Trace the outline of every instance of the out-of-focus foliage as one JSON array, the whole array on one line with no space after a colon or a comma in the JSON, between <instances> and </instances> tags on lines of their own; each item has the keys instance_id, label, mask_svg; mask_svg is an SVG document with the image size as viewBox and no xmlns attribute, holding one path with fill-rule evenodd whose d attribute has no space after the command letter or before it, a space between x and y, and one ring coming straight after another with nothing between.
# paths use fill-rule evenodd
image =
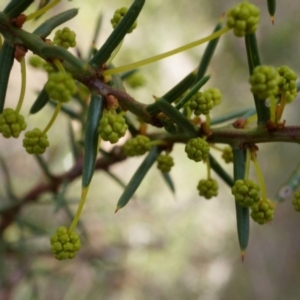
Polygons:
<instances>
[{"instance_id":1,"label":"out-of-focus foliage","mask_svg":"<svg viewBox=\"0 0 300 300\"><path fill-rule=\"evenodd\" d=\"M297 299L300 289L297 280L299 276L299 216L293 212L291 201L283 202L274 222L262 228L256 224L252 225L251 241L244 263L240 260L235 225L234 203L230 191L219 182L221 189L218 197L208 202L198 195L196 187L205 172L201 164L196 166L186 158L182 158L184 146L176 146L172 154L176 163L171 172L173 181L180 184L174 196L160 179L158 170L152 169L139 189L129 207L115 214L115 199L123 192L123 187L102 171L95 174L79 229L86 233L84 249L77 255L77 259L63 263L55 261L50 254L48 237L58 225L70 219L78 203L81 183L76 180L65 190L63 186L56 196L46 195L41 201L26 206L16 221L7 228L0 243L0 299L106 299L126 300L131 299L192 299L216 300L227 299L262 299L266 300ZM150 0L146 5L139 19L138 30L125 41L116 61L120 65L168 50L210 33L223 12L237 1L170 1ZM263 63L279 65L285 64L293 66L296 73L300 74L298 58L300 39L298 32L300 7L297 0L289 0L278 3L274 27L270 22L265 2L256 0L252 3L265 8L257 35ZM222 40L210 67L211 85L217 84L231 102L231 106L245 107L251 95L247 81L239 78L248 78L244 41L238 41L230 34ZM131 91L138 98L143 98L146 104L152 102L152 95L161 95L182 78L182 74L188 74L200 58L204 46L194 49L145 68L141 71L147 82L147 88ZM19 144L15 141L0 139L3 161L8 165L10 175L0 172L0 207L17 202L18 195L7 196L8 178L13 176L12 186L22 195L42 177L47 180L34 159L20 154ZM89 47L94 21L99 12L103 13L103 27L97 43L101 46L110 30L109 19L116 7L131 5L131 1L116 0L112 2L88 0L80 3L81 8L78 17L70 22L78 36L78 47L84 54ZM282 182L288 177L298 159L298 145L279 144L260 145L261 168L267 172L266 180L267 188L273 196ZM62 115L49 137L56 143L45 157L53 173L59 173L70 168L73 158L69 148L64 142L68 132L68 118ZM130 178L143 159L135 158L113 166L111 175L122 174L121 178ZM19 71L14 68L9 85L10 102L15 103L19 89ZM42 73L31 72L27 96L33 98ZM299 104L296 100L292 109L287 107L286 113L290 125L299 121L298 112ZM43 113L29 117L31 123L41 122L53 112L48 106ZM214 111L215 115L228 112L232 107L218 106ZM69 2L63 2L57 10L68 7ZM231 167L224 164L224 168L230 172Z\"/></svg>"}]
</instances>

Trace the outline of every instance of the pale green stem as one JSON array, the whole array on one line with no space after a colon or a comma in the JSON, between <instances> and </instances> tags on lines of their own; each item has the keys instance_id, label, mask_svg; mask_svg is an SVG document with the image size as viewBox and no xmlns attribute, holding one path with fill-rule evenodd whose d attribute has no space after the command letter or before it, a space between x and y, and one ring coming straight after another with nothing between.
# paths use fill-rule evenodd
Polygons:
<instances>
[{"instance_id":1,"label":"pale green stem","mask_svg":"<svg viewBox=\"0 0 300 300\"><path fill-rule=\"evenodd\" d=\"M119 44L115 50L113 52L109 58L106 64L109 65L113 60L116 56L121 48L121 47L123 43L124 39L119 43Z\"/></svg>"},{"instance_id":2,"label":"pale green stem","mask_svg":"<svg viewBox=\"0 0 300 300\"><path fill-rule=\"evenodd\" d=\"M152 146L154 146L167 145L167 142L162 140L154 140L156 141L151 141L150 144Z\"/></svg>"},{"instance_id":3,"label":"pale green stem","mask_svg":"<svg viewBox=\"0 0 300 300\"><path fill-rule=\"evenodd\" d=\"M205 127L206 132L209 132L210 128L210 125L211 119L209 114L205 115L206 118Z\"/></svg>"},{"instance_id":4,"label":"pale green stem","mask_svg":"<svg viewBox=\"0 0 300 300\"><path fill-rule=\"evenodd\" d=\"M85 187L82 187L81 198L80 202L73 220L69 229L69 232L75 231L74 230L78 222L84 206L89 189L89 186L91 185L89 185ZM101 139L100 136L98 139L97 152L98 154L100 147L101 143Z\"/></svg>"},{"instance_id":5,"label":"pale green stem","mask_svg":"<svg viewBox=\"0 0 300 300\"><path fill-rule=\"evenodd\" d=\"M27 16L26 21L28 21L32 19L36 18L43 14L52 8L60 2L62 0L54 0L54 1L49 3L45 6L37 11Z\"/></svg>"},{"instance_id":6,"label":"pale green stem","mask_svg":"<svg viewBox=\"0 0 300 300\"><path fill-rule=\"evenodd\" d=\"M23 57L20 62L21 66L21 89L18 103L16 109L16 113L19 113L20 111L24 100L26 87L26 65L24 57Z\"/></svg>"},{"instance_id":7,"label":"pale green stem","mask_svg":"<svg viewBox=\"0 0 300 300\"><path fill-rule=\"evenodd\" d=\"M250 123L255 122L253 121L257 120L257 114L252 115L251 117L247 118L246 122L249 124Z\"/></svg>"},{"instance_id":8,"label":"pale green stem","mask_svg":"<svg viewBox=\"0 0 300 300\"><path fill-rule=\"evenodd\" d=\"M210 144L210 148L214 149L218 151L223 152L223 148L221 148L213 144Z\"/></svg>"},{"instance_id":9,"label":"pale green stem","mask_svg":"<svg viewBox=\"0 0 300 300\"><path fill-rule=\"evenodd\" d=\"M53 60L53 62L60 72L66 73L65 72L65 70L63 66L60 61L56 58Z\"/></svg>"},{"instance_id":10,"label":"pale green stem","mask_svg":"<svg viewBox=\"0 0 300 300\"><path fill-rule=\"evenodd\" d=\"M3 40L1 34L0 36L0 51L1 49L3 44Z\"/></svg>"},{"instance_id":11,"label":"pale green stem","mask_svg":"<svg viewBox=\"0 0 300 300\"><path fill-rule=\"evenodd\" d=\"M43 131L43 134L47 133L47 132L51 127L56 119L60 111L62 106L62 102L58 102L58 103L54 112L49 122ZM65 74L65 70L63 66L59 60L58 59L54 59L53 62L60 72L64 72Z\"/></svg>"},{"instance_id":12,"label":"pale green stem","mask_svg":"<svg viewBox=\"0 0 300 300\"><path fill-rule=\"evenodd\" d=\"M270 98L270 121L275 124L276 119L275 117L276 105L275 98L276 97L272 96Z\"/></svg>"},{"instance_id":13,"label":"pale green stem","mask_svg":"<svg viewBox=\"0 0 300 300\"><path fill-rule=\"evenodd\" d=\"M257 153L253 152L251 154L251 159L254 165L257 176L259 181L262 194L262 199L267 199L267 195L266 190L264 179L260 168L258 162L256 158L256 154Z\"/></svg>"},{"instance_id":14,"label":"pale green stem","mask_svg":"<svg viewBox=\"0 0 300 300\"><path fill-rule=\"evenodd\" d=\"M205 161L207 168L207 179L211 179L211 169L209 156Z\"/></svg>"},{"instance_id":15,"label":"pale green stem","mask_svg":"<svg viewBox=\"0 0 300 300\"><path fill-rule=\"evenodd\" d=\"M145 65L155 62L162 59L173 55L190 49L204 43L217 38L229 31L230 31L230 28L226 27L204 38L200 39L196 41L175 49L143 60L134 63L119 67L103 71L102 75L104 76L111 75L127 71L138 68Z\"/></svg>"},{"instance_id":16,"label":"pale green stem","mask_svg":"<svg viewBox=\"0 0 300 300\"><path fill-rule=\"evenodd\" d=\"M277 121L280 121L281 118L286 104L286 97L283 93L281 99L280 104L280 105L277 117Z\"/></svg>"},{"instance_id":17,"label":"pale green stem","mask_svg":"<svg viewBox=\"0 0 300 300\"><path fill-rule=\"evenodd\" d=\"M246 152L245 167L244 180L248 179L249 175L250 168L251 152L249 148L247 148Z\"/></svg>"},{"instance_id":18,"label":"pale green stem","mask_svg":"<svg viewBox=\"0 0 300 300\"><path fill-rule=\"evenodd\" d=\"M53 115L52 116L49 122L45 128L44 129L42 133L43 134L47 133L47 132L51 127L56 119L59 113L62 106L62 104L60 101L57 105Z\"/></svg>"},{"instance_id":19,"label":"pale green stem","mask_svg":"<svg viewBox=\"0 0 300 300\"><path fill-rule=\"evenodd\" d=\"M80 202L75 215L73 220L69 229L69 232L75 231L74 230L79 220L83 207L84 206L87 195L88 194L89 186L86 187L82 189L81 198Z\"/></svg>"}]
</instances>

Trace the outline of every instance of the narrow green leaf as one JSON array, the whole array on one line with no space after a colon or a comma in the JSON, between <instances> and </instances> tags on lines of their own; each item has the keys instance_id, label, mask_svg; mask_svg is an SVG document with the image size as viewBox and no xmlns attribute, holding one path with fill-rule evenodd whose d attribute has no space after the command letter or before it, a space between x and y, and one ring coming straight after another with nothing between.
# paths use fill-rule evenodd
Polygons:
<instances>
[{"instance_id":1,"label":"narrow green leaf","mask_svg":"<svg viewBox=\"0 0 300 300\"><path fill-rule=\"evenodd\" d=\"M48 103L49 99L50 99L48 94L44 88L39 92L39 93L37 98L32 105L30 109L30 114L34 114L38 112Z\"/></svg>"},{"instance_id":2,"label":"narrow green leaf","mask_svg":"<svg viewBox=\"0 0 300 300\"><path fill-rule=\"evenodd\" d=\"M84 155L83 162L82 183L82 187L84 188L88 187L90 183L94 173L95 165L96 160L98 151L98 141L99 137L98 130L98 125L103 113L104 107L104 102L102 96L96 94L92 94L91 99L90 105L88 110L86 127L85 132Z\"/></svg>"},{"instance_id":3,"label":"narrow green leaf","mask_svg":"<svg viewBox=\"0 0 300 300\"><path fill-rule=\"evenodd\" d=\"M245 109L241 109L236 111L221 115L221 116L213 118L210 123L211 125L215 125L218 124L232 120L236 118L241 118L239 117L247 118L257 113L255 108L247 108Z\"/></svg>"},{"instance_id":4,"label":"narrow green leaf","mask_svg":"<svg viewBox=\"0 0 300 300\"><path fill-rule=\"evenodd\" d=\"M61 112L65 113L68 116L72 119L81 120L81 116L77 113L75 112L70 108L65 105L64 104L61 108ZM50 101L48 101L49 104L55 108L57 105L57 101L51 100L50 98Z\"/></svg>"},{"instance_id":5,"label":"narrow green leaf","mask_svg":"<svg viewBox=\"0 0 300 300\"><path fill-rule=\"evenodd\" d=\"M245 208L241 206L235 200L236 211L237 225L237 229L240 248L241 249L242 259L244 258L244 255L248 245L250 230L249 212L249 208ZM235 181L239 179L244 179L245 169L245 152L243 148L237 147L233 147L234 162L234 179Z\"/></svg>"},{"instance_id":6,"label":"narrow green leaf","mask_svg":"<svg viewBox=\"0 0 300 300\"><path fill-rule=\"evenodd\" d=\"M138 70L139 69L135 69L128 71L120 74L121 79L122 81L128 78L132 75L136 73Z\"/></svg>"},{"instance_id":7,"label":"narrow green leaf","mask_svg":"<svg viewBox=\"0 0 300 300\"><path fill-rule=\"evenodd\" d=\"M250 76L253 72L253 69L257 66L261 65L259 52L255 33L251 34L246 34L245 36L245 40L247 55L249 70Z\"/></svg>"},{"instance_id":8,"label":"narrow green leaf","mask_svg":"<svg viewBox=\"0 0 300 300\"><path fill-rule=\"evenodd\" d=\"M145 0L135 0L119 24L113 31L104 44L95 55L91 60L90 63L98 67L105 63L109 58L111 54L116 48L124 38L131 26L133 25L142 9L145 2Z\"/></svg>"},{"instance_id":9,"label":"narrow green leaf","mask_svg":"<svg viewBox=\"0 0 300 300\"><path fill-rule=\"evenodd\" d=\"M4 41L3 45L0 51L0 66L1 70L0 75L0 113L4 112L3 111L5 100L8 83L9 78L11 70L14 60L14 47L6 41Z\"/></svg>"},{"instance_id":10,"label":"narrow green leaf","mask_svg":"<svg viewBox=\"0 0 300 300\"><path fill-rule=\"evenodd\" d=\"M170 119L166 118L162 118L161 121L161 122L165 130L169 133L173 135L175 135L179 133L180 133L180 129L178 128L177 124L174 124Z\"/></svg>"},{"instance_id":11,"label":"narrow green leaf","mask_svg":"<svg viewBox=\"0 0 300 300\"><path fill-rule=\"evenodd\" d=\"M175 123L192 136L197 136L198 132L195 125L190 121L181 113L173 106L163 98L158 99L156 102L160 110L164 113Z\"/></svg>"},{"instance_id":12,"label":"narrow green leaf","mask_svg":"<svg viewBox=\"0 0 300 300\"><path fill-rule=\"evenodd\" d=\"M120 186L125 189L126 188L126 184L117 176L108 170L104 169L103 171L110 177Z\"/></svg>"},{"instance_id":13,"label":"narrow green leaf","mask_svg":"<svg viewBox=\"0 0 300 300\"><path fill-rule=\"evenodd\" d=\"M71 150L74 160L77 160L78 156L79 158L79 153L78 144L76 142L75 138L75 134L72 126L70 121L69 119L68 126L68 134L70 142L70 146Z\"/></svg>"},{"instance_id":14,"label":"narrow green leaf","mask_svg":"<svg viewBox=\"0 0 300 300\"><path fill-rule=\"evenodd\" d=\"M43 172L50 181L54 178L49 169L49 164L47 164L44 160L42 156L38 155L34 155L35 159L36 159L39 166Z\"/></svg>"},{"instance_id":15,"label":"narrow green leaf","mask_svg":"<svg viewBox=\"0 0 300 300\"><path fill-rule=\"evenodd\" d=\"M33 33L38 35L42 38L46 38L47 36L51 34L52 30L76 16L78 13L78 9L76 8L72 8L74 9L71 9L56 15L50 18L44 22L33 31Z\"/></svg>"},{"instance_id":16,"label":"narrow green leaf","mask_svg":"<svg viewBox=\"0 0 300 300\"><path fill-rule=\"evenodd\" d=\"M121 196L117 204L116 212L127 204L132 197L144 178L147 173L151 167L162 150L155 146L154 145L145 159L139 167L129 182Z\"/></svg>"},{"instance_id":17,"label":"narrow green leaf","mask_svg":"<svg viewBox=\"0 0 300 300\"><path fill-rule=\"evenodd\" d=\"M217 161L211 154L209 154L210 164L211 167L228 186L231 187L233 186L234 182L232 178L222 167Z\"/></svg>"},{"instance_id":18,"label":"narrow green leaf","mask_svg":"<svg viewBox=\"0 0 300 300\"><path fill-rule=\"evenodd\" d=\"M249 70L250 76L253 72L253 69L257 66L261 64L260 59L255 33L251 34L246 34L245 36L245 40L247 55ZM253 95L254 96L254 100L257 113L257 124L260 125L265 125L269 119L270 115L269 108L265 106L265 101L258 98L257 96Z\"/></svg>"},{"instance_id":19,"label":"narrow green leaf","mask_svg":"<svg viewBox=\"0 0 300 300\"><path fill-rule=\"evenodd\" d=\"M11 0L9 4L5 7L4 12L9 18L13 18L16 17L25 11L34 1L35 0Z\"/></svg>"},{"instance_id":20,"label":"narrow green leaf","mask_svg":"<svg viewBox=\"0 0 300 300\"><path fill-rule=\"evenodd\" d=\"M199 81L199 80L203 78L210 63L213 55L217 46L219 39L220 38L216 38L216 39L211 40L206 47L198 68L197 74L195 79L195 83ZM219 22L214 29L213 33L219 31L222 27L222 22Z\"/></svg>"},{"instance_id":21,"label":"narrow green leaf","mask_svg":"<svg viewBox=\"0 0 300 300\"><path fill-rule=\"evenodd\" d=\"M87 66L85 62L71 54L69 51L64 48L60 46L46 45L44 45L41 50L40 54L43 58L47 57L48 58L58 58L63 60L63 65L68 64L67 70L69 68L70 68L75 71L76 69L79 73L85 70Z\"/></svg>"},{"instance_id":22,"label":"narrow green leaf","mask_svg":"<svg viewBox=\"0 0 300 300\"><path fill-rule=\"evenodd\" d=\"M7 196L13 201L17 201L17 199L14 193L13 188L12 182L8 167L7 166L5 162L5 161L1 155L0 157L0 165L3 171L4 175L4 181L3 179L4 186L6 190Z\"/></svg>"},{"instance_id":23,"label":"narrow green leaf","mask_svg":"<svg viewBox=\"0 0 300 300\"><path fill-rule=\"evenodd\" d=\"M22 229L26 228L33 232L36 235L43 235L48 234L48 231L44 229L39 226L28 220L22 219L18 217L15 220Z\"/></svg>"},{"instance_id":24,"label":"narrow green leaf","mask_svg":"<svg viewBox=\"0 0 300 300\"><path fill-rule=\"evenodd\" d=\"M210 75L207 75L199 80L181 100L177 103L175 107L179 110L180 109L187 103L192 96L198 92L200 88L204 86L210 78Z\"/></svg>"},{"instance_id":25,"label":"narrow green leaf","mask_svg":"<svg viewBox=\"0 0 300 300\"><path fill-rule=\"evenodd\" d=\"M172 179L170 173L165 173L161 172L162 175L168 187L169 187L173 194L175 194L175 187Z\"/></svg>"},{"instance_id":26,"label":"narrow green leaf","mask_svg":"<svg viewBox=\"0 0 300 300\"><path fill-rule=\"evenodd\" d=\"M117 90L126 92L125 91L125 88L121 77L119 74L116 74L112 75L112 78L110 82L110 86L111 86ZM124 117L128 126L128 129L132 136L134 136L138 134L139 132L135 127L129 118L125 115ZM120 113L122 109L118 109L117 112ZM113 67L111 64L110 67Z\"/></svg>"},{"instance_id":27,"label":"narrow green leaf","mask_svg":"<svg viewBox=\"0 0 300 300\"><path fill-rule=\"evenodd\" d=\"M98 38L102 23L103 16L102 13L98 15L95 28L94 33L92 40L90 49L89 51L87 60L90 60L92 55L93 55L94 50L95 50L94 46L97 42Z\"/></svg>"},{"instance_id":28,"label":"narrow green leaf","mask_svg":"<svg viewBox=\"0 0 300 300\"><path fill-rule=\"evenodd\" d=\"M67 201L66 203L65 195L69 186L70 182L66 180L64 180L61 185L59 193L55 195L53 201L54 199L55 205L54 212L56 213L62 208L66 206L67 206Z\"/></svg>"},{"instance_id":29,"label":"narrow green leaf","mask_svg":"<svg viewBox=\"0 0 300 300\"><path fill-rule=\"evenodd\" d=\"M131 136L135 136L140 133L138 129L136 129L136 128L132 122L128 117L128 116L125 115L124 117L127 125L128 125L128 131L130 132Z\"/></svg>"},{"instance_id":30,"label":"narrow green leaf","mask_svg":"<svg viewBox=\"0 0 300 300\"><path fill-rule=\"evenodd\" d=\"M191 86L195 80L196 76L196 72L192 72L188 74L188 75L169 91L164 95L161 97L163 98L170 103L172 103L185 93ZM146 109L148 113L152 116L153 116L157 115L160 111L156 102L155 103L148 105Z\"/></svg>"}]
</instances>

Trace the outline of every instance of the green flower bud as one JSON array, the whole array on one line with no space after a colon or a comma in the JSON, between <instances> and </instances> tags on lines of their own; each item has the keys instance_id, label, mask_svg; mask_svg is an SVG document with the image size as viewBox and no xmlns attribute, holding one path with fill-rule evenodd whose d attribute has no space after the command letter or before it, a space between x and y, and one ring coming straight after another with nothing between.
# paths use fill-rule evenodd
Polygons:
<instances>
[{"instance_id":1,"label":"green flower bud","mask_svg":"<svg viewBox=\"0 0 300 300\"><path fill-rule=\"evenodd\" d=\"M214 106L219 105L221 102L222 98L222 94L220 90L216 88L210 88L206 90L202 93L205 95L210 94L210 97L214 104Z\"/></svg>"},{"instance_id":2,"label":"green flower bud","mask_svg":"<svg viewBox=\"0 0 300 300\"><path fill-rule=\"evenodd\" d=\"M296 98L297 94L297 84L296 82L297 78L297 74L291 69L287 66L282 66L277 68L277 70L280 76L279 87L279 93L284 95L286 98L287 103L290 103Z\"/></svg>"},{"instance_id":3,"label":"green flower bud","mask_svg":"<svg viewBox=\"0 0 300 300\"><path fill-rule=\"evenodd\" d=\"M128 156L137 156L145 154L146 152L150 150L151 146L151 144L150 139L146 136L142 135L138 135L134 138L130 139L124 144L123 149L124 153Z\"/></svg>"},{"instance_id":4,"label":"green flower bud","mask_svg":"<svg viewBox=\"0 0 300 300\"><path fill-rule=\"evenodd\" d=\"M162 155L164 154L162 154L157 157L157 168L163 172L164 173L166 173L170 172L171 168L174 166L174 162L173 157L172 157L168 154Z\"/></svg>"},{"instance_id":5,"label":"green flower bud","mask_svg":"<svg viewBox=\"0 0 300 300\"><path fill-rule=\"evenodd\" d=\"M56 72L54 73L50 73L49 76L47 83L45 85L45 89L49 95L50 98L56 101L61 102L68 102L71 98L72 95L76 93L78 89L77 86L70 73L62 72Z\"/></svg>"},{"instance_id":6,"label":"green flower bud","mask_svg":"<svg viewBox=\"0 0 300 300\"><path fill-rule=\"evenodd\" d=\"M55 36L53 42L53 44L61 46L67 49L70 47L75 47L76 45L76 34L73 30L72 32L68 27L64 27L62 30L58 30L55 32Z\"/></svg>"},{"instance_id":7,"label":"green flower bud","mask_svg":"<svg viewBox=\"0 0 300 300\"><path fill-rule=\"evenodd\" d=\"M127 12L128 10L128 8L124 7L121 8L116 10L114 14L112 20L111 18L111 23L114 29L116 28L123 18ZM127 33L131 33L137 26L137 22L135 22L128 31Z\"/></svg>"},{"instance_id":8,"label":"green flower bud","mask_svg":"<svg viewBox=\"0 0 300 300\"><path fill-rule=\"evenodd\" d=\"M227 163L233 162L233 153L232 148L228 146L229 147L226 147L224 148L222 153L222 157L225 161Z\"/></svg>"},{"instance_id":9,"label":"green flower bud","mask_svg":"<svg viewBox=\"0 0 300 300\"><path fill-rule=\"evenodd\" d=\"M261 99L265 99L270 97L271 96L275 96L278 92L278 85L280 82L280 76L276 69L274 67L270 66L257 66L253 71L253 73L250 78L251 90L253 94L258 96Z\"/></svg>"},{"instance_id":10,"label":"green flower bud","mask_svg":"<svg viewBox=\"0 0 300 300\"><path fill-rule=\"evenodd\" d=\"M252 213L251 211L251 216L253 220L262 225L263 224L267 223L273 220L274 216L274 204L268 199L261 199L260 201L252 206L251 207Z\"/></svg>"},{"instance_id":11,"label":"green flower bud","mask_svg":"<svg viewBox=\"0 0 300 300\"><path fill-rule=\"evenodd\" d=\"M32 154L42 154L44 153L46 148L49 147L49 143L48 138L46 133L42 133L42 131L38 128L36 128L32 130L25 133L25 136L23 140L23 147L25 148L27 153Z\"/></svg>"},{"instance_id":12,"label":"green flower bud","mask_svg":"<svg viewBox=\"0 0 300 300\"><path fill-rule=\"evenodd\" d=\"M197 162L203 160L205 160L208 156L210 148L208 143L204 140L198 137L197 138L193 138L188 141L185 147L185 151L190 159L191 159Z\"/></svg>"},{"instance_id":13,"label":"green flower bud","mask_svg":"<svg viewBox=\"0 0 300 300\"><path fill-rule=\"evenodd\" d=\"M211 199L213 197L218 195L218 184L216 180L212 179L203 179L199 181L197 188L199 192L199 195L202 196L207 199Z\"/></svg>"},{"instance_id":14,"label":"green flower bud","mask_svg":"<svg viewBox=\"0 0 300 300\"><path fill-rule=\"evenodd\" d=\"M136 72L130 76L129 77L125 79L126 83L132 88L136 88L144 86L146 82L145 78L140 74L140 73Z\"/></svg>"},{"instance_id":15,"label":"green flower bud","mask_svg":"<svg viewBox=\"0 0 300 300\"><path fill-rule=\"evenodd\" d=\"M112 143L117 143L120 138L124 136L128 128L127 124L125 123L125 119L120 115L116 115L109 113L107 113L107 114L103 116L99 123L98 131L102 139L106 141L110 141Z\"/></svg>"},{"instance_id":16,"label":"green flower bud","mask_svg":"<svg viewBox=\"0 0 300 300\"><path fill-rule=\"evenodd\" d=\"M258 8L254 5L247 2L243 2L239 4L238 4L227 12L227 25L228 27L233 29L236 36L241 37L245 36L247 34L251 34L255 32L257 28L259 22L260 16L260 12Z\"/></svg>"},{"instance_id":17,"label":"green flower bud","mask_svg":"<svg viewBox=\"0 0 300 300\"><path fill-rule=\"evenodd\" d=\"M31 55L33 56L30 56L28 61L31 66L35 68L43 68L43 66L45 62L43 59L36 55Z\"/></svg>"},{"instance_id":18,"label":"green flower bud","mask_svg":"<svg viewBox=\"0 0 300 300\"><path fill-rule=\"evenodd\" d=\"M81 244L79 235L77 233L73 232L69 232L66 227L61 226L57 229L55 234L51 236L50 241L51 246L51 250L54 255L56 259L61 260L67 259L71 259L75 257L75 252L76 252L81 248Z\"/></svg>"},{"instance_id":19,"label":"green flower bud","mask_svg":"<svg viewBox=\"0 0 300 300\"><path fill-rule=\"evenodd\" d=\"M256 203L260 202L260 187L253 181L249 179L242 180L240 179L235 181L234 185L232 188L232 193L235 197L235 199L241 206L246 207L250 207Z\"/></svg>"},{"instance_id":20,"label":"green flower bud","mask_svg":"<svg viewBox=\"0 0 300 300\"><path fill-rule=\"evenodd\" d=\"M0 115L0 133L2 133L3 137L8 138L12 137L17 138L18 138L21 132L21 131L25 130L27 126L23 116L18 113L14 110L10 108L7 108L3 110L3 111Z\"/></svg>"},{"instance_id":21,"label":"green flower bud","mask_svg":"<svg viewBox=\"0 0 300 300\"><path fill-rule=\"evenodd\" d=\"M207 115L213 107L214 106L214 102L210 93L204 93L198 92L190 98L189 102L188 102L191 109L193 110L195 115L199 115L202 114Z\"/></svg>"}]
</instances>

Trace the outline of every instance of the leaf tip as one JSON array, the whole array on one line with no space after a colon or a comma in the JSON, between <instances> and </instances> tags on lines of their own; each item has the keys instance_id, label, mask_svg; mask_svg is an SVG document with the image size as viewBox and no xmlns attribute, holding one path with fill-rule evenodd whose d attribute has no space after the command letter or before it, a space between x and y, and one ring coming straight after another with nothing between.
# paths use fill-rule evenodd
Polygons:
<instances>
[{"instance_id":1,"label":"leaf tip","mask_svg":"<svg viewBox=\"0 0 300 300\"><path fill-rule=\"evenodd\" d=\"M242 250L241 253L241 261L244 262L245 258L245 250Z\"/></svg>"},{"instance_id":2,"label":"leaf tip","mask_svg":"<svg viewBox=\"0 0 300 300\"><path fill-rule=\"evenodd\" d=\"M275 16L271 16L271 21L274 26L275 20Z\"/></svg>"},{"instance_id":3,"label":"leaf tip","mask_svg":"<svg viewBox=\"0 0 300 300\"><path fill-rule=\"evenodd\" d=\"M223 23L225 19L226 15L225 11L224 13L223 11L221 18L220 19L220 23Z\"/></svg>"}]
</instances>

